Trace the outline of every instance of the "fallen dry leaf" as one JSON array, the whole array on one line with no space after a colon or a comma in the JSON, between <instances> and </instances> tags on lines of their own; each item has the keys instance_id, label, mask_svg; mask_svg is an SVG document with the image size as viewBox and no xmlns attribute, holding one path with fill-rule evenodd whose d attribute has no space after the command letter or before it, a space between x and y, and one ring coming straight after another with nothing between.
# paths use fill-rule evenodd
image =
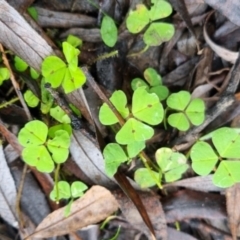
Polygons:
<instances>
[{"instance_id":1,"label":"fallen dry leaf","mask_svg":"<svg viewBox=\"0 0 240 240\"><path fill-rule=\"evenodd\" d=\"M207 23L212 14L212 12L207 18L205 23L204 25L203 32L205 40L209 45L214 52L223 59L230 62L234 64L236 61L238 57L238 52L234 52L227 49L216 44L212 41L208 35L206 28Z\"/></svg>"},{"instance_id":2,"label":"fallen dry leaf","mask_svg":"<svg viewBox=\"0 0 240 240\"><path fill-rule=\"evenodd\" d=\"M237 232L240 225L240 207L239 203L240 193L240 184L238 183L231 187L226 190L226 196L227 208L228 218L233 239L236 240L237 238Z\"/></svg>"},{"instance_id":3,"label":"fallen dry leaf","mask_svg":"<svg viewBox=\"0 0 240 240\"><path fill-rule=\"evenodd\" d=\"M118 209L118 204L116 200L112 194L106 188L99 186L94 186L87 191L83 197L77 200L73 203L71 207L69 216L65 217L64 215L65 211L65 207L57 210L47 216L38 226L33 234L28 238L29 240L33 237L42 239L44 238L62 235L75 231L92 224L98 223L106 218Z\"/></svg>"}]
</instances>

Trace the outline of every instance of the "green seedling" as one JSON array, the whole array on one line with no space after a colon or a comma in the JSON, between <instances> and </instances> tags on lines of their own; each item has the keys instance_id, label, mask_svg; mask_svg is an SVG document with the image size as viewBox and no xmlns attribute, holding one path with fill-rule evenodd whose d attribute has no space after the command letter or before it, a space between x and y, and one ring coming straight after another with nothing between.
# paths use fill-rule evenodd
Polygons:
<instances>
[{"instance_id":1,"label":"green seedling","mask_svg":"<svg viewBox=\"0 0 240 240\"><path fill-rule=\"evenodd\" d=\"M117 42L118 30L114 21L112 18L106 15L105 15L102 20L101 27L100 31L102 39L105 44L110 47L113 47L116 43Z\"/></svg>"},{"instance_id":2,"label":"green seedling","mask_svg":"<svg viewBox=\"0 0 240 240\"><path fill-rule=\"evenodd\" d=\"M8 69L4 67L0 67L0 87L2 85L4 81L9 79L10 77L10 73Z\"/></svg>"},{"instance_id":3,"label":"green seedling","mask_svg":"<svg viewBox=\"0 0 240 240\"><path fill-rule=\"evenodd\" d=\"M105 160L105 166L107 174L111 176L115 174L120 164L136 156L139 152L145 148L145 141L149 139L153 136L154 132L153 128L148 125L156 125L162 122L164 113L163 108L156 94L147 92L144 87L140 87L133 93L132 103L132 107L131 112L132 116L130 116L130 112L127 106L127 99L125 95L122 91L115 91L111 97L110 100L114 106L123 118L127 119L125 124L122 127L116 134L116 140L118 144L108 144L104 150L103 153ZM99 116L100 122L105 125L110 125L118 123L118 118L114 114L107 104L104 103L100 109ZM128 157L122 148L119 144L123 145L127 145Z\"/></svg>"},{"instance_id":4,"label":"green seedling","mask_svg":"<svg viewBox=\"0 0 240 240\"><path fill-rule=\"evenodd\" d=\"M172 7L167 1L161 0L151 0L152 5L150 10L143 4L139 4L136 6L136 10L131 10L127 18L126 23L127 27L130 32L135 34L140 32L147 26L149 26L144 33L143 38L144 41L147 46L157 46L161 44L166 41L168 41L173 37L174 33L174 28L173 24L158 22L152 22L170 16L172 12Z\"/></svg>"},{"instance_id":5,"label":"green seedling","mask_svg":"<svg viewBox=\"0 0 240 240\"><path fill-rule=\"evenodd\" d=\"M148 84L142 79L140 78L136 78L132 80L131 85L131 86L134 91L139 87L145 86L146 90L150 93L154 93L158 96L159 100L160 101L161 101L165 100L168 96L169 95L169 91L167 87L162 85L162 79L155 69L151 68L147 68L144 72L144 77Z\"/></svg>"},{"instance_id":6,"label":"green seedling","mask_svg":"<svg viewBox=\"0 0 240 240\"><path fill-rule=\"evenodd\" d=\"M71 204L72 204L74 199L77 198L82 197L84 193L88 188L85 184L79 181L72 182L71 186L68 182L64 181L59 181L54 185L54 189L51 191L50 195L50 199L57 202L57 204L60 200L67 199L67 200L70 199L70 200L66 207L65 216L68 216L70 212Z\"/></svg>"},{"instance_id":7,"label":"green seedling","mask_svg":"<svg viewBox=\"0 0 240 240\"><path fill-rule=\"evenodd\" d=\"M204 141L200 141L193 145L190 155L192 162L192 167L195 172L200 175L207 175L216 169L216 170L213 176L213 182L216 186L224 188L229 187L236 183L240 183L240 176L239 172L240 166L240 139L239 130L233 129L227 127L223 127L212 132L210 136L214 147L213 147L208 143ZM219 164L217 167L217 162Z\"/></svg>"},{"instance_id":8,"label":"green seedling","mask_svg":"<svg viewBox=\"0 0 240 240\"><path fill-rule=\"evenodd\" d=\"M14 65L17 71L22 72L26 71L28 68L29 67L27 63L19 57L17 56L15 56L14 59ZM30 67L30 74L33 79L38 79L40 75L37 71Z\"/></svg>"},{"instance_id":9,"label":"green seedling","mask_svg":"<svg viewBox=\"0 0 240 240\"><path fill-rule=\"evenodd\" d=\"M196 126L200 125L203 123L205 116L205 106L203 100L198 98L194 99L191 100L191 96L189 92L185 91L179 91L181 92L171 94L167 99L167 104L170 109L178 111L178 113L174 113L169 115L168 119L167 119L169 124L173 127L174 127L181 131L185 131L189 129L190 127L190 123Z\"/></svg>"},{"instance_id":10,"label":"green seedling","mask_svg":"<svg viewBox=\"0 0 240 240\"><path fill-rule=\"evenodd\" d=\"M151 187L157 184L161 186L162 178L164 177L165 182L172 182L177 180L181 178L182 174L188 169L187 161L186 157L182 154L177 152L173 152L170 148L161 148L156 151L155 155L157 163L159 167L159 171L158 172L144 168L139 168L141 169L136 170L134 177L135 181L143 188Z\"/></svg>"},{"instance_id":11,"label":"green seedling","mask_svg":"<svg viewBox=\"0 0 240 240\"><path fill-rule=\"evenodd\" d=\"M65 92L65 93L69 93L75 90L80 87L85 83L86 79L86 78L83 72L78 66L78 56L80 52L80 51L67 42L63 42L62 47L63 45L63 52L66 59L67 64L62 60L56 56L52 56L46 57L42 63L42 75L44 76L45 80L46 83L50 83L53 88L58 88L61 84L63 88Z\"/></svg>"},{"instance_id":12,"label":"green seedling","mask_svg":"<svg viewBox=\"0 0 240 240\"><path fill-rule=\"evenodd\" d=\"M48 129L47 125L42 122L38 120L33 120L25 125L20 131L18 135L18 141L24 148L22 152L22 156L24 161L31 166L37 167L38 171L45 172L49 173L53 171L54 167L54 162L58 164L62 163L66 161L69 153L70 139L68 132L61 130L56 131L53 139L47 139L48 133Z\"/></svg>"}]
</instances>

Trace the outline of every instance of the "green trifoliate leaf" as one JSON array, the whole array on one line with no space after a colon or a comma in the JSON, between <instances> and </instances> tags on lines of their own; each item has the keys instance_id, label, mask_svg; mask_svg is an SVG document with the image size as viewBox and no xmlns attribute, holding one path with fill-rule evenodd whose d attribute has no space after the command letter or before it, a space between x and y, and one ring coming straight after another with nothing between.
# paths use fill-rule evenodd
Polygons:
<instances>
[{"instance_id":1,"label":"green trifoliate leaf","mask_svg":"<svg viewBox=\"0 0 240 240\"><path fill-rule=\"evenodd\" d=\"M28 165L36 167L38 171L48 173L52 172L54 168L54 164L50 155L45 146L31 146L24 148L22 152L22 157L23 159Z\"/></svg>"},{"instance_id":2,"label":"green trifoliate leaf","mask_svg":"<svg viewBox=\"0 0 240 240\"><path fill-rule=\"evenodd\" d=\"M139 4L136 6L136 10L132 11L131 9L129 15L127 18L126 23L128 30L132 33L137 33L141 31L149 22L149 12L145 5L143 4Z\"/></svg>"},{"instance_id":3,"label":"green trifoliate leaf","mask_svg":"<svg viewBox=\"0 0 240 240\"><path fill-rule=\"evenodd\" d=\"M134 179L138 185L140 185L141 188L148 188L154 186L161 181L161 174L158 173L154 171L146 169L147 168L140 168L136 170L134 174Z\"/></svg>"},{"instance_id":4,"label":"green trifoliate leaf","mask_svg":"<svg viewBox=\"0 0 240 240\"><path fill-rule=\"evenodd\" d=\"M18 135L18 140L21 145L25 147L32 146L37 146L45 143L46 141L48 131L48 127L42 122L38 120L33 120L25 125L24 128L21 129Z\"/></svg>"},{"instance_id":5,"label":"green trifoliate leaf","mask_svg":"<svg viewBox=\"0 0 240 240\"><path fill-rule=\"evenodd\" d=\"M101 28L100 30L101 36L105 44L110 47L113 47L117 41L117 37L118 31L116 25L114 21L111 17L108 16L104 16L101 24Z\"/></svg>"},{"instance_id":6,"label":"green trifoliate leaf","mask_svg":"<svg viewBox=\"0 0 240 240\"><path fill-rule=\"evenodd\" d=\"M48 140L47 144L48 150L52 153L52 157L55 162L58 163L62 163L66 161L69 154L70 138L69 133L63 130L59 130L55 132L55 136L52 140Z\"/></svg>"},{"instance_id":7,"label":"green trifoliate leaf","mask_svg":"<svg viewBox=\"0 0 240 240\"><path fill-rule=\"evenodd\" d=\"M104 148L103 153L104 158L105 162L105 170L107 175L111 177L116 173L119 166L123 163L128 160L128 158L120 145L115 143L110 143Z\"/></svg>"},{"instance_id":8,"label":"green trifoliate leaf","mask_svg":"<svg viewBox=\"0 0 240 240\"><path fill-rule=\"evenodd\" d=\"M221 161L221 162L213 176L213 184L219 187L224 188L230 187L236 183L239 183L240 181L240 176L239 172L240 166L240 161Z\"/></svg>"},{"instance_id":9,"label":"green trifoliate leaf","mask_svg":"<svg viewBox=\"0 0 240 240\"><path fill-rule=\"evenodd\" d=\"M24 94L24 99L26 102L28 106L33 108L37 106L38 105L40 100L35 96L31 90L27 90Z\"/></svg>"},{"instance_id":10,"label":"green trifoliate leaf","mask_svg":"<svg viewBox=\"0 0 240 240\"><path fill-rule=\"evenodd\" d=\"M238 132L235 129L224 127L214 131L212 138L213 143L217 150L219 154L222 158L235 158L239 159L240 157L240 136Z\"/></svg>"},{"instance_id":11,"label":"green trifoliate leaf","mask_svg":"<svg viewBox=\"0 0 240 240\"><path fill-rule=\"evenodd\" d=\"M156 151L155 157L158 164L161 169L161 171L163 174L166 181L167 182L172 182L177 180L181 178L182 174L188 169L188 165L185 163L187 162L186 157L182 154L177 152L173 152L170 148L161 148Z\"/></svg>"},{"instance_id":12,"label":"green trifoliate leaf","mask_svg":"<svg viewBox=\"0 0 240 240\"><path fill-rule=\"evenodd\" d=\"M212 148L208 143L200 141L193 145L190 155L192 162L192 167L195 172L200 175L202 175L204 176L209 174L213 169L218 161L218 157L215 153Z\"/></svg>"},{"instance_id":13,"label":"green trifoliate leaf","mask_svg":"<svg viewBox=\"0 0 240 240\"><path fill-rule=\"evenodd\" d=\"M72 45L72 46L76 48L76 47L80 46L81 48L82 44L82 40L79 38L75 36L70 34L69 36L68 34L67 41L68 43Z\"/></svg>"},{"instance_id":14,"label":"green trifoliate leaf","mask_svg":"<svg viewBox=\"0 0 240 240\"><path fill-rule=\"evenodd\" d=\"M159 100L159 101L163 101L164 100L168 97L169 93L169 91L167 87L165 86L159 85L161 86L155 86L151 88L150 87L149 93L154 93L158 96Z\"/></svg>"},{"instance_id":15,"label":"green trifoliate leaf","mask_svg":"<svg viewBox=\"0 0 240 240\"><path fill-rule=\"evenodd\" d=\"M133 118L131 118L127 120L127 121L119 131L116 135L116 141L120 144L124 144L122 145L129 144L130 144L136 141L145 141L149 139L154 135L154 131L153 128Z\"/></svg>"},{"instance_id":16,"label":"green trifoliate leaf","mask_svg":"<svg viewBox=\"0 0 240 240\"><path fill-rule=\"evenodd\" d=\"M152 93L148 93L144 87L140 87L135 90L133 95L132 106L132 112L134 116L135 117L142 121L152 125L156 125L162 122L164 114L164 111L161 103L160 103L157 95Z\"/></svg>"}]
</instances>

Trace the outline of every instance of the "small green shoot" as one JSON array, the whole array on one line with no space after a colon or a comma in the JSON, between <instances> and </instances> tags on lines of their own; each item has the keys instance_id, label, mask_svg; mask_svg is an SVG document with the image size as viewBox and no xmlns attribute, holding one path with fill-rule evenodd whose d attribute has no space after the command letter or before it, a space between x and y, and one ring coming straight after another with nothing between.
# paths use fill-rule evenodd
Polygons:
<instances>
[{"instance_id":1,"label":"small green shoot","mask_svg":"<svg viewBox=\"0 0 240 240\"><path fill-rule=\"evenodd\" d=\"M170 148L161 148L156 151L155 155L157 163L159 167L159 172L154 171L144 168L137 169L134 176L135 181L143 188L151 187L156 185L157 183L161 183L163 176L165 180L165 182L172 182L177 180L181 178L182 174L188 169L187 161L186 157L182 154L177 152L173 152Z\"/></svg>"},{"instance_id":2,"label":"small green shoot","mask_svg":"<svg viewBox=\"0 0 240 240\"><path fill-rule=\"evenodd\" d=\"M136 78L132 80L131 85L132 89L135 91L138 87L145 86L147 91L150 93L155 93L158 97L160 102L161 101L165 100L168 97L169 93L169 91L167 87L162 85L162 79L155 69L151 68L147 68L144 72L144 77L148 84L142 79L140 78Z\"/></svg>"},{"instance_id":3,"label":"small green shoot","mask_svg":"<svg viewBox=\"0 0 240 240\"><path fill-rule=\"evenodd\" d=\"M168 122L171 126L176 128L181 131L185 131L189 129L190 125L189 120L193 125L197 126L202 124L204 120L205 114L205 106L203 100L198 98L194 99L191 100L191 96L189 92L185 91L179 91L181 92L171 94L167 99L167 103L168 107L179 112L177 113L170 114L168 118Z\"/></svg>"},{"instance_id":4,"label":"small green shoot","mask_svg":"<svg viewBox=\"0 0 240 240\"><path fill-rule=\"evenodd\" d=\"M9 79L10 77L10 73L8 69L4 67L1 67L0 70L0 87L4 81Z\"/></svg>"},{"instance_id":5,"label":"small green shoot","mask_svg":"<svg viewBox=\"0 0 240 240\"><path fill-rule=\"evenodd\" d=\"M70 185L68 182L64 181L60 181L55 184L54 183L54 187L50 194L50 199L59 203L60 200L65 199L70 199L65 209L65 217L67 217L70 213L70 209L73 202L73 199L77 198L82 197L84 193L88 188L85 184L80 181L76 181L74 182Z\"/></svg>"},{"instance_id":6,"label":"small green shoot","mask_svg":"<svg viewBox=\"0 0 240 240\"><path fill-rule=\"evenodd\" d=\"M38 171L45 172L49 173L53 171L54 167L54 162L58 163L62 163L66 161L69 153L70 140L70 136L67 132L63 130L59 130L55 132L55 135L53 139L47 139L48 131L48 127L42 122L38 120L33 120L25 125L20 131L18 135L18 141L24 148L22 152L22 156L24 161L31 166L37 167Z\"/></svg>"},{"instance_id":7,"label":"small green shoot","mask_svg":"<svg viewBox=\"0 0 240 240\"><path fill-rule=\"evenodd\" d=\"M192 160L192 167L195 172L200 175L207 175L211 173L216 167L216 170L213 176L213 182L216 186L224 188L229 187L236 183L240 183L240 177L239 173L240 165L240 136L237 130L226 127L218 129L211 133L212 141L214 148L208 143L200 141L193 145L191 151L190 156ZM216 165L220 160L220 163L217 167Z\"/></svg>"},{"instance_id":8,"label":"small green shoot","mask_svg":"<svg viewBox=\"0 0 240 240\"><path fill-rule=\"evenodd\" d=\"M67 62L67 64L62 60L56 56L52 56L46 57L42 63L42 75L44 76L45 80L46 83L50 83L53 88L57 88L58 87L62 84L63 90L64 88L65 93L69 93L75 90L80 87L85 83L86 79L86 78L83 72L78 66L78 56L80 52L80 51L67 42L63 42L62 47L63 45L63 52Z\"/></svg>"},{"instance_id":9,"label":"small green shoot","mask_svg":"<svg viewBox=\"0 0 240 240\"><path fill-rule=\"evenodd\" d=\"M67 124L71 123L71 120L69 116L58 106L55 107L50 109L50 116L51 116L56 120L61 123L65 123Z\"/></svg>"},{"instance_id":10,"label":"small green shoot","mask_svg":"<svg viewBox=\"0 0 240 240\"><path fill-rule=\"evenodd\" d=\"M32 18L36 21L38 20L38 13L35 7L32 6L28 8L27 11Z\"/></svg>"},{"instance_id":11,"label":"small green shoot","mask_svg":"<svg viewBox=\"0 0 240 240\"><path fill-rule=\"evenodd\" d=\"M101 27L100 31L102 39L105 44L110 47L113 47L116 43L117 42L118 30L114 21L112 18L106 15L105 15L102 20Z\"/></svg>"},{"instance_id":12,"label":"small green shoot","mask_svg":"<svg viewBox=\"0 0 240 240\"><path fill-rule=\"evenodd\" d=\"M127 18L126 23L127 27L130 32L135 34L140 32L148 25L150 25L145 32L143 36L144 43L148 46L157 46L161 44L166 41L168 41L173 37L174 33L174 28L173 24L166 23L152 22L164 18L165 18L171 15L172 11L172 7L167 1L161 0L151 0L152 5L149 11L144 4L139 4L136 6L136 10L131 10Z\"/></svg>"}]
</instances>

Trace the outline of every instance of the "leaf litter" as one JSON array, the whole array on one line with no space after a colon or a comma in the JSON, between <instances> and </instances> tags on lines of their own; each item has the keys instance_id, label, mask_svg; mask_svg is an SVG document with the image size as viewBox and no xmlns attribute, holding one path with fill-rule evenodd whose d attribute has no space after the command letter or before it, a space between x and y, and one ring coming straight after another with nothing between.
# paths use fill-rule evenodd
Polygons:
<instances>
[{"instance_id":1,"label":"leaf litter","mask_svg":"<svg viewBox=\"0 0 240 240\"><path fill-rule=\"evenodd\" d=\"M168 43L150 48L140 56L132 57L131 54L140 51L143 45L140 38L126 34L126 28L121 24L130 8L126 3L121 2L123 8L117 8L115 4L110 8L110 1L105 0L102 6L105 12L115 19L121 39L127 47L128 57L124 48L119 47L119 57L97 63L97 69L95 75L99 80L99 85L104 78L104 92L111 91L117 86L130 98L127 82L136 77L143 78L143 72L149 66L161 73L163 85L181 90L190 90L195 96L201 96L205 101L207 110L221 102L222 94L226 94L226 87L231 80L229 73L236 71L238 55L237 40L239 36L239 27L238 0L229 0L224 3L214 0L204 0L169 1L175 8L173 19L175 26L175 35ZM157 237L164 239L176 239L176 232L172 226L168 229L166 223L180 222L180 227L186 223L188 227L184 239L190 239L196 237L192 230L197 226L199 232L204 231L200 224L193 224L192 220L204 219L209 220L205 227L212 227L213 219L219 219L223 222L228 219L230 231L226 228L224 234L220 225L215 227L216 233L222 233L226 238L231 231L234 240L238 237L239 208L236 208L239 190L238 184L226 190L226 196L222 195L224 190L212 184L212 175L197 177L189 170L184 174L183 179L172 183L164 184L164 191L159 191L154 188L143 193L137 192L151 220ZM63 39L70 32L82 38L85 42L81 51L82 62L86 63L90 55L97 59L99 53L98 45L101 46L100 28L95 17L101 18L103 13L86 1L77 1L72 6L56 1L43 1L38 6L39 16L38 21L40 28L36 31L26 22L21 15L27 16L18 5L14 6L18 12L4 1L0 1L0 34L0 42L15 54L19 56L35 69L39 71L42 59L51 54L60 52L54 50L52 40L42 31L41 27L66 27L52 35L52 39L57 36ZM82 200L86 201L87 205L92 202L93 193L86 192L87 197L74 202L71 209L73 213L80 212L78 219L84 219L79 226L71 223L73 219L64 218L63 209L58 210L47 216L43 223L39 225L35 232L42 238L55 236L56 232L60 234L68 234L85 226L102 221L120 207L121 211L133 228L137 226L138 231L143 231L150 239L152 235L132 203L126 206L120 203L130 201L123 195L119 194L116 202L115 198L104 188L115 189L118 181L122 187L120 178L109 178L104 171L104 160L100 150L103 142L93 143L81 133L75 131L70 147L71 157L75 161L78 174L77 180L81 176L90 187L93 183L106 187L97 186L92 189L100 188L100 193L107 192L104 202L96 200L96 209L90 204L85 216L82 211ZM0 130L9 143L20 153L21 147L4 127L5 123L12 125L10 118L14 112L15 120L19 117L19 125L23 124L20 120L22 114L17 104L0 109L0 116L6 123L0 122ZM74 93L67 96L69 102L75 102L79 105L86 119L92 124L96 117L91 117L90 109L99 109L100 104L93 102L90 108L87 104L92 93L87 89L83 89L81 93L86 104L78 103L78 95ZM211 114L207 115L211 121L210 130L236 119L235 108L225 108L233 102L227 102L218 110L219 117L214 122ZM16 189L13 194L7 194L12 199L11 204L5 201L4 209L10 210L7 215L1 214L1 218L10 223L14 223L16 218L10 218L16 198ZM174 145L174 138L178 140L178 144L190 142L189 138L167 131L165 141L169 143L169 147L179 148ZM15 186L10 171L19 162L18 158L8 165L2 160L4 174L8 174L1 182L5 187L10 185L3 182L10 178L11 186ZM41 173L37 178L46 195L50 193L52 186L48 186L46 178L41 180ZM164 143L154 140L148 150L150 155ZM8 100L4 90L9 88L9 83L4 81L3 90L0 89L0 100ZM101 130L98 136L113 137L101 126ZM197 134L206 134L200 126L193 129ZM126 169L121 169L121 174L132 176L131 168L127 174ZM58 216L57 225L49 220L54 215ZM235 105L239 96L235 92L230 92L234 98ZM109 202L113 202L113 209L106 211ZM73 166L67 169L74 174L70 177L75 180ZM138 109L133 109L135 114L140 120L142 116L138 114ZM138 167L139 161L135 161L130 168ZM81 12L83 22L79 22L80 15L71 12ZM194 45L195 40L204 49L199 49ZM142 25L148 24L150 18L146 17ZM231 64L236 63L236 69L231 72ZM218 11L212 14L209 10L209 6ZM131 1L131 8L135 9L136 1ZM49 19L44 18L50 13L54 16ZM52 181L51 175L44 175L48 179ZM106 82L113 79L120 82ZM53 210L57 208L49 202ZM125 69L121 73L116 69ZM120 106L124 112L126 106ZM2 194L6 194L6 190L1 190ZM6 115L6 109L11 113ZM136 198L131 200L136 204ZM229 20L235 25L228 24ZM209 238L212 233L207 232ZM36 117L37 113L31 112ZM128 190L124 191L129 196ZM159 40L157 35L155 41ZM25 77L20 74L21 79ZM227 206L227 217L225 203ZM129 180L137 189L133 182Z\"/></svg>"}]
</instances>

